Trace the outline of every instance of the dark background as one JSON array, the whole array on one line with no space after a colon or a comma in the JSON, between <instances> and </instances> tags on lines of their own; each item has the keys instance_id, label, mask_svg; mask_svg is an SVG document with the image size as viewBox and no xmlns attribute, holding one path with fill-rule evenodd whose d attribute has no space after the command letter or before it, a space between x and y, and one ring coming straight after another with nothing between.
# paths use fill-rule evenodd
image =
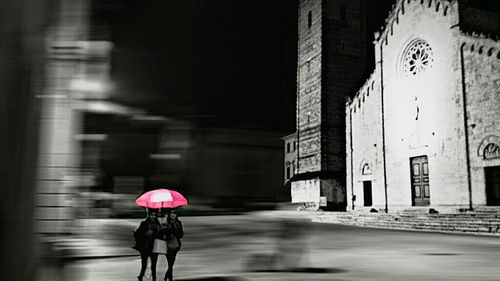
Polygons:
<instances>
[{"instance_id":1,"label":"dark background","mask_svg":"<svg viewBox=\"0 0 500 281\"><path fill-rule=\"evenodd\" d=\"M92 0L90 40L108 40L114 43L112 59L112 77L116 85L113 99L122 103L147 108L153 113L230 127L239 127L278 131L287 134L295 131L295 116L298 0L186 0L180 1L158 0ZM381 28L395 0L365 0L367 6L368 38L368 51L373 57L372 34ZM500 0L459 0L462 5L484 10L500 12ZM373 58L367 68L366 78L370 74L373 67ZM467 24L462 26L467 32Z\"/></svg>"},{"instance_id":2,"label":"dark background","mask_svg":"<svg viewBox=\"0 0 500 281\"><path fill-rule=\"evenodd\" d=\"M209 0L166 1L162 0L130 1L97 0L93 3L91 40L100 39L110 40L115 44L112 63L112 77L116 84L113 99L122 103L147 108L153 113L229 127L241 127L277 131L286 134L295 131L295 115L298 0L253 1ZM367 1L369 7L370 39L375 30L379 29L390 8L393 0Z\"/></svg>"}]
</instances>

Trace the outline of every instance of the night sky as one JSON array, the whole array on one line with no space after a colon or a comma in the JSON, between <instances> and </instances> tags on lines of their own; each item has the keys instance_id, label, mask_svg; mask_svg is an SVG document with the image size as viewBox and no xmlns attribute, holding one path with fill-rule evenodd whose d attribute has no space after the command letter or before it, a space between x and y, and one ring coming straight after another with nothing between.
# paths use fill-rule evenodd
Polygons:
<instances>
[{"instance_id":1,"label":"night sky","mask_svg":"<svg viewBox=\"0 0 500 281\"><path fill-rule=\"evenodd\" d=\"M110 39L114 44L112 63L112 78L116 85L113 99L126 104L144 107L152 113L198 121L205 121L223 126L257 128L291 134L295 129L296 63L297 55L297 0L248 1L224 0L189 0L177 1L155 0L94 0L91 39ZM369 1L374 25L370 29L377 30L387 13L391 0Z\"/></svg>"}]
</instances>

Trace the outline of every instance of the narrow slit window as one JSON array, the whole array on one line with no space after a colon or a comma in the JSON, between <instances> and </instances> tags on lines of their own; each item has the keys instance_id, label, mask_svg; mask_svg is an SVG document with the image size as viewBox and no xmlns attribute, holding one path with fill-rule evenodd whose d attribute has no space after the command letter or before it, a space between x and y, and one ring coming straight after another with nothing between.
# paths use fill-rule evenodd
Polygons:
<instances>
[{"instance_id":1,"label":"narrow slit window","mask_svg":"<svg viewBox=\"0 0 500 281\"><path fill-rule=\"evenodd\" d=\"M312 25L312 13L310 10L308 13L308 29L310 29Z\"/></svg>"}]
</instances>

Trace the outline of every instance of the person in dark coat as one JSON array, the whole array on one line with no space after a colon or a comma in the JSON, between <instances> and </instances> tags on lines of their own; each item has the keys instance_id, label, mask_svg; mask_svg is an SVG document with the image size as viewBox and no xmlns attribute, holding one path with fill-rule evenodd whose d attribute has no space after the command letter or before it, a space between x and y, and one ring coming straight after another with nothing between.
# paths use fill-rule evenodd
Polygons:
<instances>
[{"instance_id":1,"label":"person in dark coat","mask_svg":"<svg viewBox=\"0 0 500 281\"><path fill-rule=\"evenodd\" d=\"M177 215L173 209L168 209L166 216L166 223L162 225L161 235L167 242L167 252L166 256L168 267L165 276L164 281L173 281L173 269L177 253L180 249L181 245L181 239L184 235L183 228L182 224Z\"/></svg>"},{"instance_id":2,"label":"person in dark coat","mask_svg":"<svg viewBox=\"0 0 500 281\"><path fill-rule=\"evenodd\" d=\"M154 239L159 237L161 229L157 216L158 216L158 212L151 208L148 212L148 217L143 221L141 223L137 230L133 233L136 241L135 247L132 247L140 252L141 260L141 269L138 278L139 281L142 281L146 270L148 257L151 261L151 270L152 280L156 281L156 267L158 254L153 252Z\"/></svg>"}]
</instances>

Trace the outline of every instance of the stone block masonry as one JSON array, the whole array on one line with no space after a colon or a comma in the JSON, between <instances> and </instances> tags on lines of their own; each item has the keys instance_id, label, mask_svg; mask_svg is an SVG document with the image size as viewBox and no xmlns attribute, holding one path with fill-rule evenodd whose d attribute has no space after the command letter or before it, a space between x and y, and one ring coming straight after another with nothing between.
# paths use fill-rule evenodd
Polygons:
<instances>
[{"instance_id":1,"label":"stone block masonry","mask_svg":"<svg viewBox=\"0 0 500 281\"><path fill-rule=\"evenodd\" d=\"M356 1L326 0L322 1L302 0L299 4L299 23L298 62L297 79L298 83L297 104L298 164L298 179L292 185L292 202L304 197L319 203L319 196L326 196L328 203L327 208L333 208L340 209L345 208L346 200L345 165L345 134L344 109L346 97L355 92L356 85L365 73L367 55L366 44L366 1ZM300 193L318 194L314 198Z\"/></svg>"}]
</instances>

